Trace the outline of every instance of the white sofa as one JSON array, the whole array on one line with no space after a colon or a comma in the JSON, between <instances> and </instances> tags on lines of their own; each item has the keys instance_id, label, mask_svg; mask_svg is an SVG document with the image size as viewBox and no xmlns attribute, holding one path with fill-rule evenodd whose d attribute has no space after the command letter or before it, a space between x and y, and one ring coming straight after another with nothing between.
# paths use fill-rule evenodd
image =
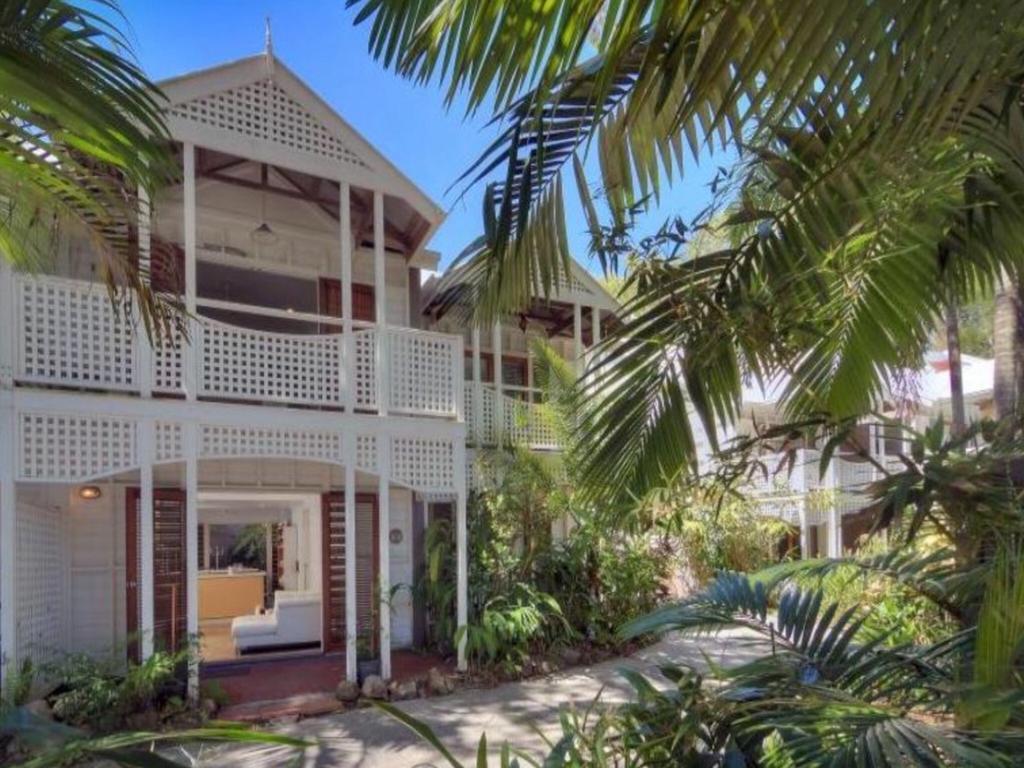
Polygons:
<instances>
[{"instance_id":1,"label":"white sofa","mask_svg":"<svg viewBox=\"0 0 1024 768\"><path fill-rule=\"evenodd\" d=\"M240 654L250 650L271 648L277 646L288 646L317 643L321 642L321 595L317 592L303 592L275 591L273 608L266 613L236 617L232 620L231 632L236 652Z\"/></svg>"}]
</instances>

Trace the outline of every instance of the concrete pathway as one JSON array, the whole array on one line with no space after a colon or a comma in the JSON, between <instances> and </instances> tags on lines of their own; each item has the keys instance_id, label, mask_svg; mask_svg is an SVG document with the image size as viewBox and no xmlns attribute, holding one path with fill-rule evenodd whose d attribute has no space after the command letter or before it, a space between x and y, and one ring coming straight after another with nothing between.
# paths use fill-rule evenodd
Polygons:
<instances>
[{"instance_id":1,"label":"concrete pathway","mask_svg":"<svg viewBox=\"0 0 1024 768\"><path fill-rule=\"evenodd\" d=\"M577 667L542 678L501 685L493 688L462 690L450 696L401 702L400 708L429 725L453 754L467 765L473 765L480 734L486 732L490 750L495 756L505 741L542 758L547 748L537 729L552 739L560 735L559 712L572 704L583 708L600 693L603 702L625 701L631 689L617 671L626 667L656 675L658 666L670 663L685 663L706 669L705 656L717 664L735 664L755 654L754 639L739 633L723 633L717 637L689 638L670 636L631 657L612 660L588 667ZM344 713L305 720L278 730L316 743L304 756L303 765L312 768L419 768L423 766L447 766L445 759L399 722L374 709L360 709ZM198 761L201 765L260 767L287 765L286 751L273 746L207 748Z\"/></svg>"}]
</instances>

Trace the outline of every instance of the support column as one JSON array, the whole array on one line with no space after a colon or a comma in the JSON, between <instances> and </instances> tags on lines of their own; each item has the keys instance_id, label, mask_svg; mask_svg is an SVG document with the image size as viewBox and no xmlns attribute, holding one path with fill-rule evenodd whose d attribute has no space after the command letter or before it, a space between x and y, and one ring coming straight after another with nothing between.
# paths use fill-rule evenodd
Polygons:
<instances>
[{"instance_id":1,"label":"support column","mask_svg":"<svg viewBox=\"0 0 1024 768\"><path fill-rule=\"evenodd\" d=\"M475 326L471 329L472 359L473 412L469 415L472 427L470 437L477 446L482 444L486 431L483 422L483 390L481 374L481 361L480 348L481 340L479 328Z\"/></svg>"},{"instance_id":2,"label":"support column","mask_svg":"<svg viewBox=\"0 0 1024 768\"><path fill-rule=\"evenodd\" d=\"M151 211L148 193L144 187L138 189L138 236L140 280L148 287L151 283ZM136 332L137 354L136 361L140 395L144 397L150 397L152 393L153 379L153 349L149 334L145 332L145 325L142 326L142 333L138 332L138 324Z\"/></svg>"},{"instance_id":3,"label":"support column","mask_svg":"<svg viewBox=\"0 0 1024 768\"><path fill-rule=\"evenodd\" d=\"M811 550L811 537L813 532L813 528L809 523L807 505L807 497L805 496L800 503L799 516L801 559L809 559Z\"/></svg>"},{"instance_id":4,"label":"support column","mask_svg":"<svg viewBox=\"0 0 1024 768\"><path fill-rule=\"evenodd\" d=\"M345 542L345 606L346 648L346 679L357 683L357 665L358 621L356 592L357 582L356 560L357 556L356 501L356 476L355 469L356 453L355 434L348 430L343 435L344 467L344 520Z\"/></svg>"},{"instance_id":5,"label":"support column","mask_svg":"<svg viewBox=\"0 0 1024 768\"><path fill-rule=\"evenodd\" d=\"M386 273L383 193L375 190L373 200L374 284L375 310L377 324L376 367L378 414L387 417L389 408L390 382L387 336L386 291Z\"/></svg>"},{"instance_id":6,"label":"support column","mask_svg":"<svg viewBox=\"0 0 1024 768\"><path fill-rule=\"evenodd\" d=\"M502 366L502 328L499 320L492 328L492 352L495 396L494 411L494 436L495 444L500 447L503 443L504 423L504 402Z\"/></svg>"},{"instance_id":7,"label":"support column","mask_svg":"<svg viewBox=\"0 0 1024 768\"><path fill-rule=\"evenodd\" d=\"M379 570L378 597L381 674L382 678L388 681L391 677L391 642L390 567L390 496L389 498L391 437L382 435L378 439L379 450L378 455L379 472L378 491L378 506L379 522L378 526Z\"/></svg>"},{"instance_id":8,"label":"support column","mask_svg":"<svg viewBox=\"0 0 1024 768\"><path fill-rule=\"evenodd\" d=\"M17 457L16 414L12 403L0 410L0 680L6 690L9 673L15 672L18 660L16 638L16 585L15 576L17 570L16 513L16 461Z\"/></svg>"},{"instance_id":9,"label":"support column","mask_svg":"<svg viewBox=\"0 0 1024 768\"><path fill-rule=\"evenodd\" d=\"M199 363L201 339L201 329L195 320L196 312L196 230L197 224L196 205L195 158L195 146L191 143L186 141L183 145L183 187L184 247L185 309L188 316L189 338L188 342L183 348L183 365L182 376L187 400L196 400L199 377L198 367Z\"/></svg>"},{"instance_id":10,"label":"support column","mask_svg":"<svg viewBox=\"0 0 1024 768\"><path fill-rule=\"evenodd\" d=\"M0 259L0 311L3 315L0 325L0 390L9 390L13 388L13 384L16 362L16 329L20 323L15 315L16 310L14 276L13 267L7 259Z\"/></svg>"},{"instance_id":11,"label":"support column","mask_svg":"<svg viewBox=\"0 0 1024 768\"><path fill-rule=\"evenodd\" d=\"M186 591L187 633L190 644L194 642L198 635L198 549L197 544L198 510L198 452L199 444L198 425L194 422L185 423L185 484L186 506L185 524L186 532ZM190 699L197 700L199 693L199 659L195 652L189 654L188 691Z\"/></svg>"},{"instance_id":12,"label":"support column","mask_svg":"<svg viewBox=\"0 0 1024 768\"><path fill-rule=\"evenodd\" d=\"M583 370L583 354L582 331L582 305L578 302L574 302L573 307L573 350L574 364L577 374Z\"/></svg>"},{"instance_id":13,"label":"support column","mask_svg":"<svg viewBox=\"0 0 1024 768\"><path fill-rule=\"evenodd\" d=\"M355 410L356 350L353 329L352 275L353 241L351 225L350 186L348 182L341 181L339 191L340 251L341 289L341 302L343 326L343 348L342 363L343 403L348 414Z\"/></svg>"},{"instance_id":14,"label":"support column","mask_svg":"<svg viewBox=\"0 0 1024 768\"><path fill-rule=\"evenodd\" d=\"M210 526L208 523L203 525L203 539L204 545L202 555L202 566L204 570L210 570L210 552L211 548L210 543Z\"/></svg>"},{"instance_id":15,"label":"support column","mask_svg":"<svg viewBox=\"0 0 1024 768\"><path fill-rule=\"evenodd\" d=\"M591 309L592 333L592 346L597 346L600 342L602 338L601 331L600 308L594 305Z\"/></svg>"},{"instance_id":16,"label":"support column","mask_svg":"<svg viewBox=\"0 0 1024 768\"><path fill-rule=\"evenodd\" d=\"M139 584L141 608L139 620L139 628L141 644L141 657L143 661L151 657L154 651L155 620L154 615L154 490L153 463L155 459L155 422L151 419L144 419L139 426L140 493L139 500L139 538L140 542L139 563Z\"/></svg>"},{"instance_id":17,"label":"support column","mask_svg":"<svg viewBox=\"0 0 1024 768\"><path fill-rule=\"evenodd\" d=\"M468 623L468 556L467 533L467 488L465 444L464 440L456 439L453 461L456 492L456 579L457 583L456 602L456 626L461 632L457 651L459 671L465 671L467 667L465 627Z\"/></svg>"}]
</instances>

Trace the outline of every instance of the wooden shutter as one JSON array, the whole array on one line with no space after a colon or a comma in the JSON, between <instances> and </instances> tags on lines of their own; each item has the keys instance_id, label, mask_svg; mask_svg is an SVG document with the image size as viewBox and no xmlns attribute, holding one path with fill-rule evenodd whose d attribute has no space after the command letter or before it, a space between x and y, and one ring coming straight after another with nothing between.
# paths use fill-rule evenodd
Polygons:
<instances>
[{"instance_id":1,"label":"wooden shutter","mask_svg":"<svg viewBox=\"0 0 1024 768\"><path fill-rule=\"evenodd\" d=\"M187 591L185 493L178 489L154 489L154 518L153 564L154 570L154 648L159 651L181 649L188 643L187 624ZM140 522L141 509L139 488L127 488L126 543L126 593L127 628L129 639L129 658L135 660L140 658L141 597L140 584L141 553Z\"/></svg>"},{"instance_id":2,"label":"wooden shutter","mask_svg":"<svg viewBox=\"0 0 1024 768\"><path fill-rule=\"evenodd\" d=\"M322 597L325 652L343 651L346 643L345 608L345 563L344 492L331 492L322 496ZM378 558L376 551L377 523L377 500L374 494L356 494L356 577L357 633L369 637L376 648L376 636L372 612L373 588L377 580Z\"/></svg>"},{"instance_id":3,"label":"wooden shutter","mask_svg":"<svg viewBox=\"0 0 1024 768\"><path fill-rule=\"evenodd\" d=\"M321 277L319 281L319 314L331 317L342 318L341 287L340 279ZM374 322L375 318L375 295L373 286L359 283L353 283L353 319L361 321ZM321 333L340 333L342 329L338 325L325 325L321 327Z\"/></svg>"}]
</instances>

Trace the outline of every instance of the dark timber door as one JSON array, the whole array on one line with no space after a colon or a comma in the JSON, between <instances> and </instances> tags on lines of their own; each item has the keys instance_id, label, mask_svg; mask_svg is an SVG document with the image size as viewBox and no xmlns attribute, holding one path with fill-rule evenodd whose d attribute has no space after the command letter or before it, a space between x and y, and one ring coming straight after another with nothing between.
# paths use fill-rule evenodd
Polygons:
<instances>
[{"instance_id":1,"label":"dark timber door","mask_svg":"<svg viewBox=\"0 0 1024 768\"><path fill-rule=\"evenodd\" d=\"M154 489L154 518L153 564L154 570L154 649L159 650L178 650L187 644L187 613L185 493L178 489ZM141 583L140 488L128 488L126 496L126 590L127 630L129 641L129 659L140 659L139 634L141 619Z\"/></svg>"},{"instance_id":2,"label":"dark timber door","mask_svg":"<svg viewBox=\"0 0 1024 768\"><path fill-rule=\"evenodd\" d=\"M344 651L346 642L345 613L345 565L344 492L329 492L322 496L322 597L325 652ZM357 631L360 636L368 638L375 649L377 641L373 594L379 568L377 549L378 523L377 497L373 494L359 493L356 497L356 575Z\"/></svg>"}]
</instances>

